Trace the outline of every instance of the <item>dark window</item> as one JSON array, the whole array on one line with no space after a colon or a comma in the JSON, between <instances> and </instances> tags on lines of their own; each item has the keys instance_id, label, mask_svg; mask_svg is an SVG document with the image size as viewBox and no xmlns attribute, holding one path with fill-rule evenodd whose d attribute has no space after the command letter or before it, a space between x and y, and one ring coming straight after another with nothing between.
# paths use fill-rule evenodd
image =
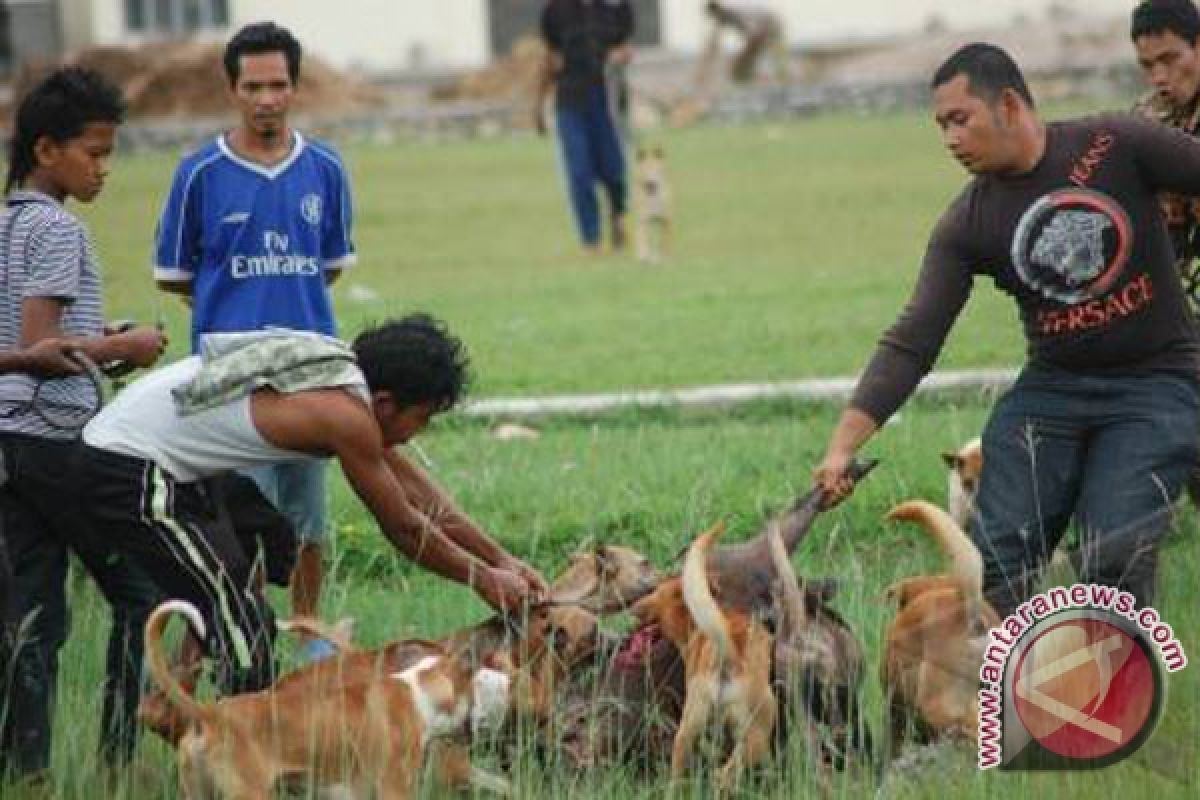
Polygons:
<instances>
[{"instance_id":1,"label":"dark window","mask_svg":"<svg viewBox=\"0 0 1200 800\"><path fill-rule=\"evenodd\" d=\"M207 28L227 26L229 21L228 0L125 0L125 19L128 30L141 33L187 33Z\"/></svg>"}]
</instances>

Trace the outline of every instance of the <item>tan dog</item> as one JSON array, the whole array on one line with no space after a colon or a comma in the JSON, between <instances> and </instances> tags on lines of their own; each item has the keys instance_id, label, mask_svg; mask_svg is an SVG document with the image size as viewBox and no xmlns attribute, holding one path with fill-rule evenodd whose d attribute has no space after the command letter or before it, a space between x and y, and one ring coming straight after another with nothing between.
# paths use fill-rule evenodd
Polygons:
<instances>
[{"instance_id":1,"label":"tan dog","mask_svg":"<svg viewBox=\"0 0 1200 800\"><path fill-rule=\"evenodd\" d=\"M598 614L614 613L625 610L634 602L653 590L661 579L659 572L645 556L631 548L615 545L599 545L592 549L574 553L565 570L554 582L550 591L551 602L559 604L575 604Z\"/></svg>"},{"instance_id":2,"label":"tan dog","mask_svg":"<svg viewBox=\"0 0 1200 800\"><path fill-rule=\"evenodd\" d=\"M977 437L966 443L955 452L944 452L940 455L949 470L947 482L947 509L957 525L964 529L968 527L971 515L975 512L975 502L983 467L983 455L981 438Z\"/></svg>"},{"instance_id":3,"label":"tan dog","mask_svg":"<svg viewBox=\"0 0 1200 800\"><path fill-rule=\"evenodd\" d=\"M176 613L185 616L198 636L204 637L204 623L197 610L185 601L170 601L156 608L146 623L146 652L151 674L188 725L177 746L182 793L191 800L202 798L269 799L279 781L300 779L319 788L348 787L360 796L407 798L414 795L428 744L436 737L458 736L503 717L509 706L510 677L494 669L468 671L460 662L429 645L417 663L399 672L347 675L336 659L327 659L286 677L268 690L223 698L212 704L200 704L174 679L163 653L161 639L167 620Z\"/></svg>"},{"instance_id":4,"label":"tan dog","mask_svg":"<svg viewBox=\"0 0 1200 800\"><path fill-rule=\"evenodd\" d=\"M713 541L724 530L721 524L698 537L688 550L681 577L665 580L657 589L634 605L633 612L641 622L657 624L666 638L681 652L684 661L686 690L682 715L672 748L672 776L678 780L686 773L688 761L715 710L721 717L734 743L729 757L718 773L718 785L725 790L734 786L744 768L758 763L769 753L777 715L777 703L771 687L772 638L769 632L748 613L722 610L715 601L708 579L706 564Z\"/></svg>"},{"instance_id":5,"label":"tan dog","mask_svg":"<svg viewBox=\"0 0 1200 800\"><path fill-rule=\"evenodd\" d=\"M634 208L636 216L635 248L637 258L641 261L654 264L660 263L669 253L671 243L672 225L671 216L672 194L663 149L657 147L638 150L634 167Z\"/></svg>"},{"instance_id":6,"label":"tan dog","mask_svg":"<svg viewBox=\"0 0 1200 800\"><path fill-rule=\"evenodd\" d=\"M886 519L918 522L937 542L950 564L950 574L915 577L897 582L888 589L888 596L898 604L897 614L886 631L881 676L888 703L892 754L898 749L909 721L916 722L924 739L960 734L974 740L978 737L978 676L988 630L1001 622L982 594L982 558L970 540L948 513L925 501L908 501L890 510Z\"/></svg>"}]
</instances>

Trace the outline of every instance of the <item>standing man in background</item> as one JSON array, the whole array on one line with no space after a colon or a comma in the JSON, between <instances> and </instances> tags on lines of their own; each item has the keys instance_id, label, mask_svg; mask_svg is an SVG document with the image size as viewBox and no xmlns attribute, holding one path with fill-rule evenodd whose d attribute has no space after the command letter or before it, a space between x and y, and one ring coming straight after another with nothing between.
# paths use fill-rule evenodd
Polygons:
<instances>
[{"instance_id":1,"label":"standing man in background","mask_svg":"<svg viewBox=\"0 0 1200 800\"><path fill-rule=\"evenodd\" d=\"M551 88L555 88L556 123L570 200L583 247L587 253L599 253L601 236L600 212L594 184L601 183L609 198L610 240L613 250L622 250L626 240L624 222L627 197L626 163L617 121L616 97L612 96L607 78L612 68L621 69L631 61L634 17L628 0L549 0L541 15L541 32L548 49L536 96L533 122L538 133L545 133L544 105Z\"/></svg>"},{"instance_id":2,"label":"standing man in background","mask_svg":"<svg viewBox=\"0 0 1200 800\"><path fill-rule=\"evenodd\" d=\"M1192 0L1143 0L1132 13L1131 34L1139 65L1151 89L1136 103L1135 112L1171 127L1180 129L1192 135L1200 134L1200 14ZM1161 203L1171 237L1177 265L1193 310L1200 310L1200 273L1196 259L1200 252L1200 198L1188 197L1175 193L1166 193L1161 196Z\"/></svg>"},{"instance_id":3,"label":"standing man in background","mask_svg":"<svg viewBox=\"0 0 1200 800\"><path fill-rule=\"evenodd\" d=\"M1151 89L1135 105L1135 112L1194 136L1200 134L1200 14L1192 0L1144 0L1134 8L1131 23L1131 36L1138 63ZM1200 311L1200 197L1190 197L1175 193L1164 193L1159 197L1175 256L1175 262L1193 313ZM1193 503L1200 506L1200 467L1189 476L1187 490Z\"/></svg>"},{"instance_id":4,"label":"standing man in background","mask_svg":"<svg viewBox=\"0 0 1200 800\"><path fill-rule=\"evenodd\" d=\"M788 55L783 23L778 14L766 8L743 3L719 2L714 0L706 3L706 11L714 25L704 59L716 59L719 53L719 43L722 32L727 29L736 32L742 39L742 47L730 66L730 77L737 83L750 83L756 78L758 63L764 54L769 54L773 63L776 81L786 83L788 79Z\"/></svg>"},{"instance_id":5,"label":"standing man in background","mask_svg":"<svg viewBox=\"0 0 1200 800\"><path fill-rule=\"evenodd\" d=\"M351 238L351 205L348 176L339 155L327 145L307 139L289 125L288 114L298 83L302 47L289 31L268 21L245 26L227 43L223 64L240 121L236 127L185 158L178 167L159 223L154 256L155 279L161 289L190 298L192 306L192 348L197 350L201 334L278 327L335 335L336 331L329 286L356 257ZM326 488L327 460L319 459L259 468L249 473L272 502L291 520L300 544L291 584L293 614L315 616L323 578L323 547L329 530ZM305 644L306 657L317 658L330 653L329 643L314 639Z\"/></svg>"}]
</instances>

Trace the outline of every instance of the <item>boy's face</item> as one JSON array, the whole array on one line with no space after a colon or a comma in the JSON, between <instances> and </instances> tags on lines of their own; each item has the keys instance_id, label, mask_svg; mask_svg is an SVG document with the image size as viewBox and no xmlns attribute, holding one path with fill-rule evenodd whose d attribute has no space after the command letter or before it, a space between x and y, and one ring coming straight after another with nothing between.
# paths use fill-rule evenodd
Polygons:
<instances>
[{"instance_id":1,"label":"boy's face","mask_svg":"<svg viewBox=\"0 0 1200 800\"><path fill-rule=\"evenodd\" d=\"M70 197L84 203L91 202L102 190L108 171L108 162L115 148L117 125L109 122L94 122L86 124L81 134L64 142L57 142L47 137L40 138L34 147L40 181L45 189L63 199Z\"/></svg>"},{"instance_id":2,"label":"boy's face","mask_svg":"<svg viewBox=\"0 0 1200 800\"><path fill-rule=\"evenodd\" d=\"M287 127L287 116L295 88L288 72L286 55L282 52L263 53L242 55L239 60L240 72L232 88L232 94L244 127L257 136L267 140L283 135Z\"/></svg>"}]
</instances>

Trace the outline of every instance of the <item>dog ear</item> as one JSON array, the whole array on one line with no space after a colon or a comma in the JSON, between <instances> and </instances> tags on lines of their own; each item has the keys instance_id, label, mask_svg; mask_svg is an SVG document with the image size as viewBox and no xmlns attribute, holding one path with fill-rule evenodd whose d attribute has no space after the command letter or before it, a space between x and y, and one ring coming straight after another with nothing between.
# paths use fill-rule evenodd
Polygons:
<instances>
[{"instance_id":1,"label":"dog ear","mask_svg":"<svg viewBox=\"0 0 1200 800\"><path fill-rule=\"evenodd\" d=\"M958 466L958 456L956 453L948 452L942 452L940 456L947 467L951 469L956 469Z\"/></svg>"},{"instance_id":2,"label":"dog ear","mask_svg":"<svg viewBox=\"0 0 1200 800\"><path fill-rule=\"evenodd\" d=\"M612 576L617 570L618 566L607 544L601 543L596 545L593 552L596 562L597 572L607 577Z\"/></svg>"}]
</instances>

